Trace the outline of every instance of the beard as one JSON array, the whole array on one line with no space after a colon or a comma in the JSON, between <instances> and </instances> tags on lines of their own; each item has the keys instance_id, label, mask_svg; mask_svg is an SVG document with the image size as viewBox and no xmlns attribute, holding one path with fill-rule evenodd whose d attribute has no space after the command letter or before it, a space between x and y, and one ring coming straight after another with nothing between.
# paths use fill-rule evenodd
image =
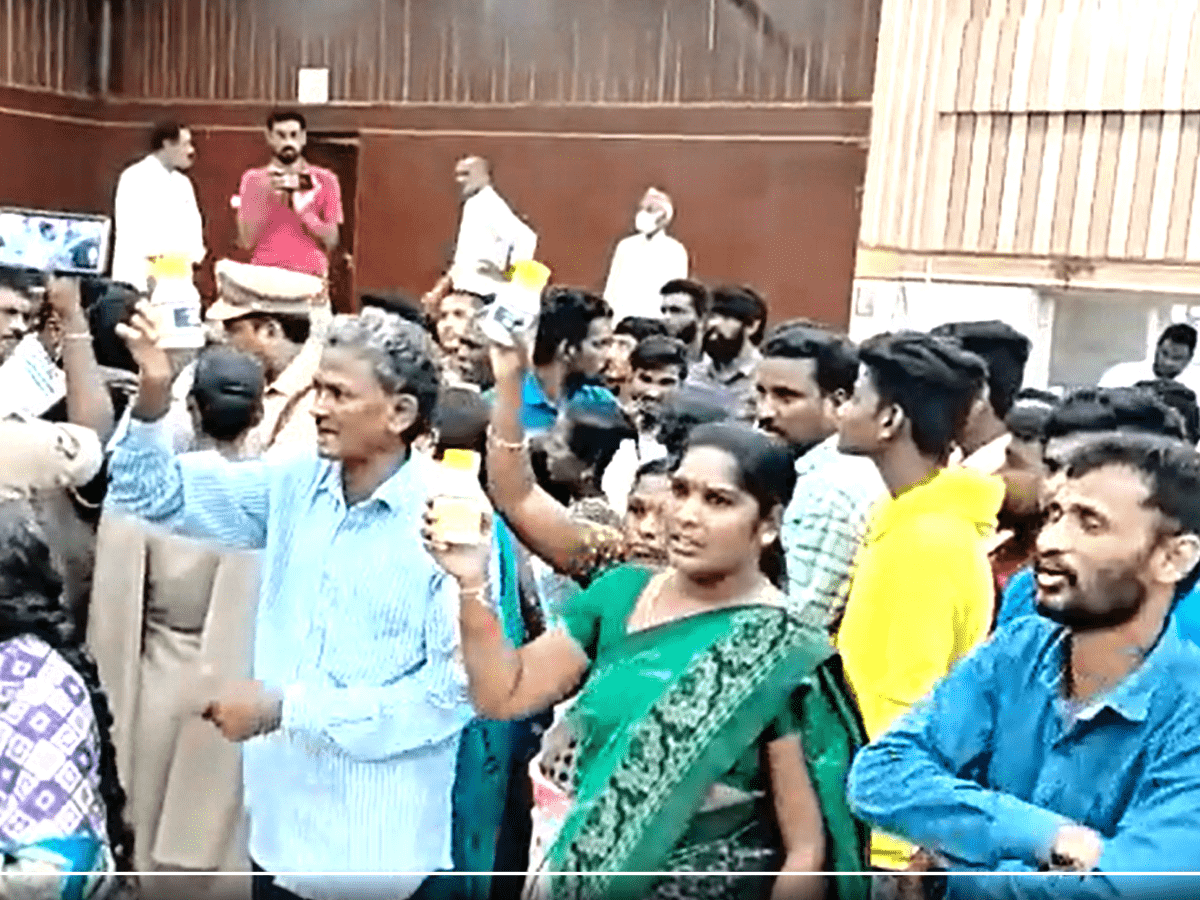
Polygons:
<instances>
[{"instance_id":1,"label":"beard","mask_svg":"<svg viewBox=\"0 0 1200 900\"><path fill-rule=\"evenodd\" d=\"M734 360L742 348L744 341L744 330L732 337L726 337L714 329L710 329L703 334L702 351L715 361L725 363Z\"/></svg>"},{"instance_id":2,"label":"beard","mask_svg":"<svg viewBox=\"0 0 1200 900\"><path fill-rule=\"evenodd\" d=\"M694 322L681 329L677 329L671 336L690 347L694 342L699 331L699 327L698 323Z\"/></svg>"},{"instance_id":3,"label":"beard","mask_svg":"<svg viewBox=\"0 0 1200 900\"><path fill-rule=\"evenodd\" d=\"M1119 570L1102 569L1096 573L1092 584L1081 587L1078 573L1072 570L1065 572L1068 583L1062 588L1059 601L1051 605L1043 601L1040 587L1038 591L1036 607L1039 614L1077 633L1111 629L1125 624L1134 618L1145 603L1146 591L1136 576L1145 560L1141 559L1136 565Z\"/></svg>"},{"instance_id":4,"label":"beard","mask_svg":"<svg viewBox=\"0 0 1200 900\"><path fill-rule=\"evenodd\" d=\"M297 160L300 155L299 150L291 146L283 148L275 154L277 159L285 165L289 165Z\"/></svg>"}]
</instances>

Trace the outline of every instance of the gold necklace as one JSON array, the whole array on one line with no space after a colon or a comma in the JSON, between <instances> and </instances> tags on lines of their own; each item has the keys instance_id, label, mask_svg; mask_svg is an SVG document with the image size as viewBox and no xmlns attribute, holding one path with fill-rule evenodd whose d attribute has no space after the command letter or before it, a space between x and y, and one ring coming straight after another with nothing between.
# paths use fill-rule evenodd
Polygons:
<instances>
[{"instance_id":1,"label":"gold necklace","mask_svg":"<svg viewBox=\"0 0 1200 900\"><path fill-rule=\"evenodd\" d=\"M645 630L672 621L692 615L697 613L686 613L681 616L657 615L659 606L668 579L674 574L674 570L669 570L660 574L652 586L653 593L646 600L644 607L640 603L634 617L636 624L633 630L638 631ZM764 593L769 586L769 582L765 585L760 581L756 586L726 601L712 605L701 612L744 604Z\"/></svg>"}]
</instances>

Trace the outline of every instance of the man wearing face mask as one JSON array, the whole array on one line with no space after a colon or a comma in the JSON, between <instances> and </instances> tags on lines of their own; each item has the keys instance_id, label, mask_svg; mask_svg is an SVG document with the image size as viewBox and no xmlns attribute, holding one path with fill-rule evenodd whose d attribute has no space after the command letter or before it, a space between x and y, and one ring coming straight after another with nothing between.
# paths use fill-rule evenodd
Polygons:
<instances>
[{"instance_id":1,"label":"man wearing face mask","mask_svg":"<svg viewBox=\"0 0 1200 900\"><path fill-rule=\"evenodd\" d=\"M749 287L721 287L714 290L702 337L702 359L690 367L688 381L694 383L700 383L727 393L735 399L735 417L749 420L754 418L755 373L761 357L757 345L761 342L767 314L766 302Z\"/></svg>"},{"instance_id":2,"label":"man wearing face mask","mask_svg":"<svg viewBox=\"0 0 1200 900\"><path fill-rule=\"evenodd\" d=\"M656 188L649 188L640 202L634 220L635 234L625 237L616 245L604 291L604 298L614 310L614 323L627 316L662 317L662 288L670 281L688 278L689 263L687 251L681 242L667 234L666 230L673 218L673 205L668 195Z\"/></svg>"},{"instance_id":3,"label":"man wearing face mask","mask_svg":"<svg viewBox=\"0 0 1200 900\"><path fill-rule=\"evenodd\" d=\"M275 111L267 118L266 139L274 156L267 166L248 170L243 174L239 188L237 221L240 244L253 254L251 262L256 265L280 268L326 278L328 273L329 255L337 246L343 216L340 185L333 171L307 163L302 155L307 139L305 117L296 111Z\"/></svg>"}]
</instances>

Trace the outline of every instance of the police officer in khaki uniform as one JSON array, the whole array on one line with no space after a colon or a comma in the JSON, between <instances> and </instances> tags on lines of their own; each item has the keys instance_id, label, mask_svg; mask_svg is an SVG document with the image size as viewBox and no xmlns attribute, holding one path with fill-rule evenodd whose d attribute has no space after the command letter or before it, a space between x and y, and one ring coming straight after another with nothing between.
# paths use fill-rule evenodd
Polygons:
<instances>
[{"instance_id":1,"label":"police officer in khaki uniform","mask_svg":"<svg viewBox=\"0 0 1200 900\"><path fill-rule=\"evenodd\" d=\"M332 317L323 281L315 276L271 267L242 264L224 259L216 264L219 298L207 312L206 320L222 324L226 339L233 347L256 356L263 365L267 381L261 422L247 435L245 448L248 455L257 455L279 447L315 447L316 429L310 412L313 398L312 381L320 362L324 339Z\"/></svg>"}]
</instances>

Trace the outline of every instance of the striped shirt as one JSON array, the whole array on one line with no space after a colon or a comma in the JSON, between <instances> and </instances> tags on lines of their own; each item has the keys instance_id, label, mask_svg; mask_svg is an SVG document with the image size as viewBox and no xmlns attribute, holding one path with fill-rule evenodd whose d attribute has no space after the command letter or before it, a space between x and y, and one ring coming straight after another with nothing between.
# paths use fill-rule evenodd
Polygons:
<instances>
[{"instance_id":1,"label":"striped shirt","mask_svg":"<svg viewBox=\"0 0 1200 900\"><path fill-rule=\"evenodd\" d=\"M797 481L791 500L784 513L780 538L786 554L789 605L812 624L825 630L835 630L848 598L852 565L865 533L869 514L873 505L887 496L886 488L874 464L869 459L841 453L837 448L838 436L834 435L804 454L796 463Z\"/></svg>"},{"instance_id":2,"label":"striped shirt","mask_svg":"<svg viewBox=\"0 0 1200 900\"><path fill-rule=\"evenodd\" d=\"M109 501L180 534L237 548L262 550L262 581L253 660L254 678L285 692L281 729L244 744L245 795L251 821L250 856L260 867L273 872L419 872L450 868L451 795L461 728L471 719L458 647L456 587L423 548L419 528L434 464L416 453L367 499L348 508L343 495L340 464L305 453L232 463L206 453L172 456L161 424L135 422L115 449L110 465ZM376 889L356 880L344 883L283 873L276 883L310 900L375 895ZM405 897L418 887L420 876L376 879L380 896Z\"/></svg>"}]
</instances>

